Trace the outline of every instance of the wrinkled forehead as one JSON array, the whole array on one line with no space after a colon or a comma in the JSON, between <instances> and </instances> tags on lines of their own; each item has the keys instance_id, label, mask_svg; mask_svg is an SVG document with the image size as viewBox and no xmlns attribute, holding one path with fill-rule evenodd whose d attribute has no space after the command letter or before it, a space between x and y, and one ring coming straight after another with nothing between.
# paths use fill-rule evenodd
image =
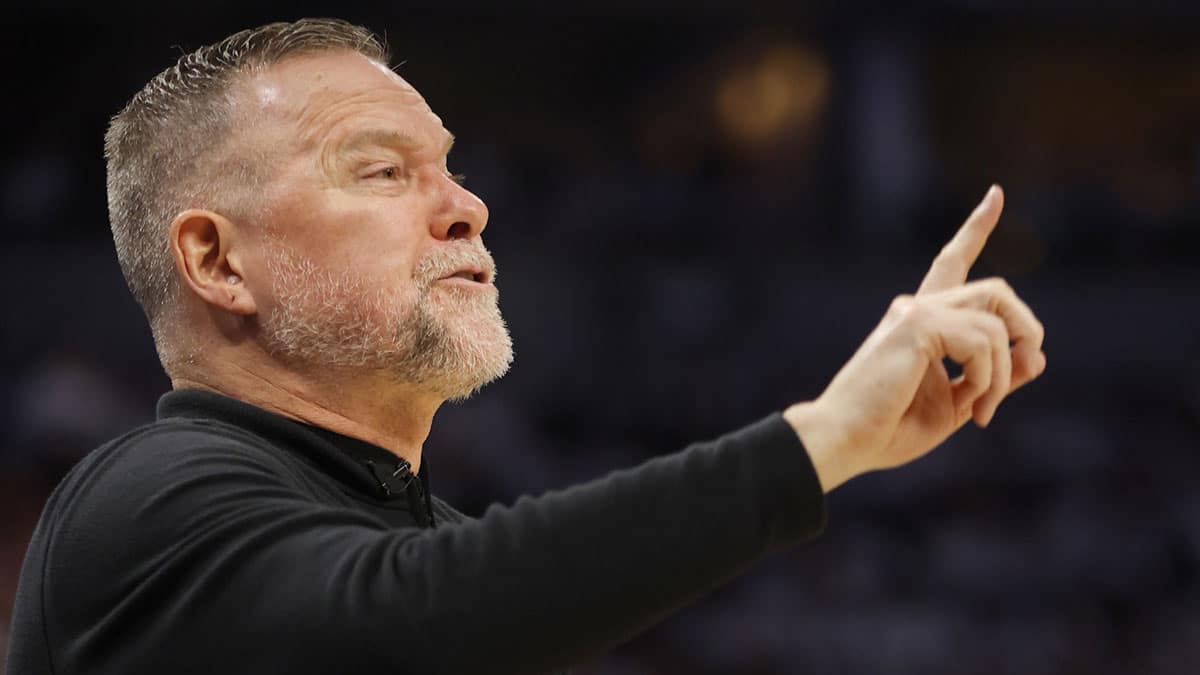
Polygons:
<instances>
[{"instance_id":1,"label":"wrinkled forehead","mask_svg":"<svg viewBox=\"0 0 1200 675\"><path fill-rule=\"evenodd\" d=\"M242 93L245 105L256 119L280 124L302 146L319 145L357 120L372 119L379 121L389 118L406 126L442 128L441 121L414 87L384 65L355 52L347 51L292 57L248 77Z\"/></svg>"}]
</instances>

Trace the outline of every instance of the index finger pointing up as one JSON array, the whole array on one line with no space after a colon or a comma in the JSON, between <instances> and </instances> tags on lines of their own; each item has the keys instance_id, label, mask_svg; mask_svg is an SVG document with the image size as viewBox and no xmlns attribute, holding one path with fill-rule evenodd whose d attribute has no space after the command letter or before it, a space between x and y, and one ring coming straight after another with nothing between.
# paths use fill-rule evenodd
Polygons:
<instances>
[{"instance_id":1,"label":"index finger pointing up","mask_svg":"<svg viewBox=\"0 0 1200 675\"><path fill-rule=\"evenodd\" d=\"M952 288L965 283L969 271L981 252L990 234L994 230L1003 207L1003 190L997 185L992 185L981 202L963 224L955 235L943 248L935 259L917 291L918 295Z\"/></svg>"}]
</instances>

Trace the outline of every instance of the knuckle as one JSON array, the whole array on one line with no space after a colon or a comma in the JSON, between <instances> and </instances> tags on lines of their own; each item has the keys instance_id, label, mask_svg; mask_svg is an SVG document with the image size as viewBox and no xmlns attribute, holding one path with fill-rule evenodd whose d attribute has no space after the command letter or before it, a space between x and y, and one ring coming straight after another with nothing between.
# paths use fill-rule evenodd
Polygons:
<instances>
[{"instance_id":1,"label":"knuckle","mask_svg":"<svg viewBox=\"0 0 1200 675\"><path fill-rule=\"evenodd\" d=\"M985 352L990 352L993 345L993 339L985 332L973 332L968 333L968 344L971 351L976 353Z\"/></svg>"},{"instance_id":2,"label":"knuckle","mask_svg":"<svg viewBox=\"0 0 1200 675\"><path fill-rule=\"evenodd\" d=\"M995 294L1000 295L1015 296L1015 291L1009 282L1002 277L988 277L983 282L989 291Z\"/></svg>"},{"instance_id":3,"label":"knuckle","mask_svg":"<svg viewBox=\"0 0 1200 675\"><path fill-rule=\"evenodd\" d=\"M989 387L990 382L982 379L976 379L972 380L968 380L969 385L968 390L973 396L977 396L985 392Z\"/></svg>"},{"instance_id":4,"label":"knuckle","mask_svg":"<svg viewBox=\"0 0 1200 675\"><path fill-rule=\"evenodd\" d=\"M1007 348L1008 334L1007 326L1003 320L994 314L985 314L984 320L988 333L993 342L998 344L1003 343Z\"/></svg>"},{"instance_id":5,"label":"knuckle","mask_svg":"<svg viewBox=\"0 0 1200 675\"><path fill-rule=\"evenodd\" d=\"M909 294L904 294L894 297L888 311L890 313L900 317L905 317L909 315L917 303L916 297Z\"/></svg>"},{"instance_id":6,"label":"knuckle","mask_svg":"<svg viewBox=\"0 0 1200 675\"><path fill-rule=\"evenodd\" d=\"M1007 352L1009 348L1009 342L1006 336L1002 334L996 334L994 333L990 342L991 349L997 352Z\"/></svg>"}]
</instances>

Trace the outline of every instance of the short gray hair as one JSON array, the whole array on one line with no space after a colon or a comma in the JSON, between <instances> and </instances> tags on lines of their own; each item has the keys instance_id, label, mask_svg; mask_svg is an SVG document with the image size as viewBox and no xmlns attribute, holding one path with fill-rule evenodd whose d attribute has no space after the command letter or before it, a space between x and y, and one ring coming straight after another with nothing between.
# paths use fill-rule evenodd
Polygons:
<instances>
[{"instance_id":1,"label":"short gray hair","mask_svg":"<svg viewBox=\"0 0 1200 675\"><path fill-rule=\"evenodd\" d=\"M208 208L236 212L243 206L238 197L251 195L265 178L267 170L252 152L226 147L233 128L232 91L240 75L278 63L287 57L329 51L353 50L386 65L389 59L385 43L367 29L338 19L303 19L293 22L278 22L239 32L187 54L147 83L111 121L105 137L109 218L119 263L129 288L147 316L161 357L166 365L164 321L181 293L166 233L174 217L187 208Z\"/></svg>"}]
</instances>

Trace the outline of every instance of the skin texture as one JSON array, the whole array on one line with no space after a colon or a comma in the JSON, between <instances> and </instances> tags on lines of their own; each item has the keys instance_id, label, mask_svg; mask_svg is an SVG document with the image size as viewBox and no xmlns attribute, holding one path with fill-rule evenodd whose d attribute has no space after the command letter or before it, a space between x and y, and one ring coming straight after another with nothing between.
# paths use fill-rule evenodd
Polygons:
<instances>
[{"instance_id":1,"label":"skin texture","mask_svg":"<svg viewBox=\"0 0 1200 675\"><path fill-rule=\"evenodd\" d=\"M465 396L508 369L512 347L496 306L495 268L480 239L489 215L483 202L456 182L445 164L452 137L416 90L389 69L352 51L294 57L247 78L235 90L239 112L248 121L236 142L270 149L273 174L254 217L236 221L212 210L192 209L178 215L169 229L172 250L185 287L185 321L192 357L171 373L173 386L215 390L275 412L386 447L419 469L420 453L434 414L445 400ZM458 270L475 280L442 278Z\"/></svg>"}]
</instances>

